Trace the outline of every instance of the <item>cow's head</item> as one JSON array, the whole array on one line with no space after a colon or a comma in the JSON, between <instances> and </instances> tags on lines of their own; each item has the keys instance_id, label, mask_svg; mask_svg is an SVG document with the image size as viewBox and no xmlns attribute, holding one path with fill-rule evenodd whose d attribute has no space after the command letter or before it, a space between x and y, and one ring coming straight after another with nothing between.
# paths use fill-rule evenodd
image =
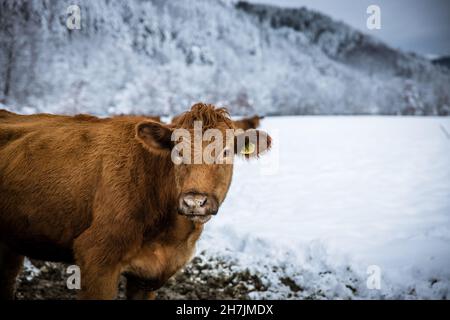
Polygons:
<instances>
[{"instance_id":1,"label":"cow's head","mask_svg":"<svg viewBox=\"0 0 450 320\"><path fill-rule=\"evenodd\" d=\"M244 118L240 120L234 121L233 122L234 126L236 129L239 128L245 130L251 129L255 129L259 127L261 122L261 119L264 119L264 116L261 116L255 115L253 116L248 118Z\"/></svg>"},{"instance_id":2,"label":"cow's head","mask_svg":"<svg viewBox=\"0 0 450 320\"><path fill-rule=\"evenodd\" d=\"M216 214L227 193L231 182L233 170L233 160L236 155L248 158L256 158L270 148L271 140L269 135L260 130L236 131L225 108L216 109L213 105L199 104L192 106L191 110L179 116L176 121L169 125L150 121L141 122L137 125L136 132L137 137L150 152L164 156L173 163L175 182L178 194L177 207L178 213L187 217L198 223L204 223ZM198 130L199 123L202 127ZM217 139L221 135L223 139Z\"/></svg>"},{"instance_id":3,"label":"cow's head","mask_svg":"<svg viewBox=\"0 0 450 320\"><path fill-rule=\"evenodd\" d=\"M264 116L261 116L255 115L249 118L248 119L248 120L250 124L250 128L251 128L255 129L259 127L262 119L264 119Z\"/></svg>"}]
</instances>

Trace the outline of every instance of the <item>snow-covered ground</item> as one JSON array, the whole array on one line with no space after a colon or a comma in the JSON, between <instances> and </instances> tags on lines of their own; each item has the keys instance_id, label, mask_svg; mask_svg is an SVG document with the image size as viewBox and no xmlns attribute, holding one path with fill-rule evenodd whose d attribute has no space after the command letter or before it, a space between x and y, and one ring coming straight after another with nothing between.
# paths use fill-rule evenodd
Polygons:
<instances>
[{"instance_id":1,"label":"snow-covered ground","mask_svg":"<svg viewBox=\"0 0 450 320\"><path fill-rule=\"evenodd\" d=\"M264 119L262 128L274 134L274 148L271 154L251 162L243 161L237 164L231 189L218 215L208 223L197 248L210 255L232 260L236 269L247 268L260 274L270 290L251 294L255 298L438 298L450 299L450 138L445 134L450 132L450 118L348 117L279 117ZM381 289L367 288L368 267L374 265L380 268ZM299 287L294 296L282 280L287 277ZM269 162L261 167L259 162Z\"/></svg>"}]
</instances>

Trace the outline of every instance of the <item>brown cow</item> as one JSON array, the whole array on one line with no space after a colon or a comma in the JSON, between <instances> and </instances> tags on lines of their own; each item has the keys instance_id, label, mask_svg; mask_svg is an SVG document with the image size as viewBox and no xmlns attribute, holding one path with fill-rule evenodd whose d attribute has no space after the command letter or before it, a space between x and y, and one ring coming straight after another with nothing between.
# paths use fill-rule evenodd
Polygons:
<instances>
[{"instance_id":1,"label":"brown cow","mask_svg":"<svg viewBox=\"0 0 450 320\"><path fill-rule=\"evenodd\" d=\"M155 122L143 117L120 117L101 119L89 115L67 116L43 114L24 116L0 110L0 298L12 298L15 280L25 255L35 259L75 263L80 267L82 287L78 297L82 299L112 299L116 297L119 277L123 273L127 278L127 298L132 299L151 298L155 291L189 260L206 221L216 214L230 186L233 164L175 164L171 160L171 151L175 142L170 138L177 127L192 130L195 120L202 121L203 129L214 128L223 132L233 126L226 110L203 104L196 104L175 123L170 125ZM266 139L269 147L256 150L255 155L270 148L270 137L263 132L258 131L258 139ZM229 154L229 145L225 143L222 154Z\"/></svg>"},{"instance_id":2,"label":"brown cow","mask_svg":"<svg viewBox=\"0 0 450 320\"><path fill-rule=\"evenodd\" d=\"M255 115L253 116L248 118L244 118L240 120L237 120L233 121L233 123L236 129L240 129L244 130L255 129L259 127L260 125L260 120L264 119L264 116L259 116Z\"/></svg>"},{"instance_id":3,"label":"brown cow","mask_svg":"<svg viewBox=\"0 0 450 320\"><path fill-rule=\"evenodd\" d=\"M245 131L245 130L254 129L258 128L260 125L260 120L264 119L264 116L261 116L255 115L253 116L248 118L244 118L239 120L236 120L232 121L233 125L234 125L235 129L241 129ZM178 122L179 118L184 114L180 114L175 116L172 118L172 123Z\"/></svg>"}]
</instances>

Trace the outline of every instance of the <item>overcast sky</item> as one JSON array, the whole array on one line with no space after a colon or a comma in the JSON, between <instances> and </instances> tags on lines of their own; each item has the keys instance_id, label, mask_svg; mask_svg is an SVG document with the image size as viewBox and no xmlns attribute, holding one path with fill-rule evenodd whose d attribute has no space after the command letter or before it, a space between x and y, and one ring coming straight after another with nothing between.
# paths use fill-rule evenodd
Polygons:
<instances>
[{"instance_id":1,"label":"overcast sky","mask_svg":"<svg viewBox=\"0 0 450 320\"><path fill-rule=\"evenodd\" d=\"M379 38L393 47L400 48L404 50L425 54L450 55L450 0L247 0L251 2L271 4L292 7L298 7L305 6L327 14L335 19L340 20L364 32ZM369 30L366 26L367 15L366 10L371 3L379 6L381 10L381 30Z\"/></svg>"}]
</instances>

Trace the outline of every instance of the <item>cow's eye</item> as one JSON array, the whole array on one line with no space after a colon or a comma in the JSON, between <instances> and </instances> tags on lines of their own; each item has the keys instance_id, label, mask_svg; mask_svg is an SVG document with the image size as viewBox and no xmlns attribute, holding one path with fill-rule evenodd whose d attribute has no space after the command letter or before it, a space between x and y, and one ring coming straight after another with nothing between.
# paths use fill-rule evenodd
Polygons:
<instances>
[{"instance_id":1,"label":"cow's eye","mask_svg":"<svg viewBox=\"0 0 450 320\"><path fill-rule=\"evenodd\" d=\"M231 152L229 148L225 148L223 151L223 157L225 158L231 156Z\"/></svg>"}]
</instances>

